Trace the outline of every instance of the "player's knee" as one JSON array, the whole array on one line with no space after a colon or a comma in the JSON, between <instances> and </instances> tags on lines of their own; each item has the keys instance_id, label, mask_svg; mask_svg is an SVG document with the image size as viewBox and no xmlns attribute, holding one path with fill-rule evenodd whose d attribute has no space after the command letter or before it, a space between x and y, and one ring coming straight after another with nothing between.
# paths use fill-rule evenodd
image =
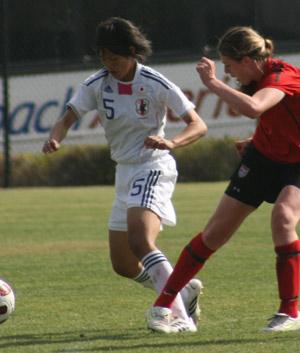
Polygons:
<instances>
[{"instance_id":1,"label":"player's knee","mask_svg":"<svg viewBox=\"0 0 300 353\"><path fill-rule=\"evenodd\" d=\"M144 246L144 242L140 241L136 239L129 241L129 245L131 250L136 257L140 259L143 251Z\"/></svg>"},{"instance_id":2,"label":"player's knee","mask_svg":"<svg viewBox=\"0 0 300 353\"><path fill-rule=\"evenodd\" d=\"M155 244L153 243L148 239L140 235L138 236L134 236L130 237L129 235L129 245L131 250L136 257L140 260L147 254L155 248Z\"/></svg>"},{"instance_id":3,"label":"player's knee","mask_svg":"<svg viewBox=\"0 0 300 353\"><path fill-rule=\"evenodd\" d=\"M274 208L273 207L271 222L272 231L278 234L283 234L288 231L294 228L296 224L295 216L293 210L287 204L283 203L278 203L280 204L276 204Z\"/></svg>"}]
</instances>

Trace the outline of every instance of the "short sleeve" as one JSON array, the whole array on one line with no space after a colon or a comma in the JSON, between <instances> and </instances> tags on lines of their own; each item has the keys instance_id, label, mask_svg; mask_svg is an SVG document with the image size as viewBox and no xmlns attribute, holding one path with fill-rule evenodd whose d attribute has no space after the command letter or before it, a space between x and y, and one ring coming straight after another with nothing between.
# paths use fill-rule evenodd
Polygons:
<instances>
[{"instance_id":1,"label":"short sleeve","mask_svg":"<svg viewBox=\"0 0 300 353\"><path fill-rule=\"evenodd\" d=\"M195 106L186 96L179 87L172 83L169 88L165 93L166 93L165 98L165 103L177 116L181 117L187 113L187 111L191 110L195 108Z\"/></svg>"},{"instance_id":2,"label":"short sleeve","mask_svg":"<svg viewBox=\"0 0 300 353\"><path fill-rule=\"evenodd\" d=\"M285 94L290 95L298 94L300 87L300 78L299 71L296 67L283 66L281 70L271 72L265 76L259 85L258 89L267 88L267 87L271 88L275 88L284 92Z\"/></svg>"},{"instance_id":3,"label":"short sleeve","mask_svg":"<svg viewBox=\"0 0 300 353\"><path fill-rule=\"evenodd\" d=\"M67 104L76 114L79 118L80 118L88 112L97 109L97 104L95 92L94 93L93 87L87 85L83 83L79 87L75 94Z\"/></svg>"}]
</instances>

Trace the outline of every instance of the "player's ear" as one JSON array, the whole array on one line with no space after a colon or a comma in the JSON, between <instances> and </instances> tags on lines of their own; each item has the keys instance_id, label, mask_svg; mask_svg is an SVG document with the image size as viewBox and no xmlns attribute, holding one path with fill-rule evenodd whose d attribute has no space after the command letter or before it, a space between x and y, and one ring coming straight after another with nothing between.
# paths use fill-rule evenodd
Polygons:
<instances>
[{"instance_id":1,"label":"player's ear","mask_svg":"<svg viewBox=\"0 0 300 353\"><path fill-rule=\"evenodd\" d=\"M242 63L247 65L248 64L254 61L253 60L253 59L248 56L244 56L241 60Z\"/></svg>"}]
</instances>

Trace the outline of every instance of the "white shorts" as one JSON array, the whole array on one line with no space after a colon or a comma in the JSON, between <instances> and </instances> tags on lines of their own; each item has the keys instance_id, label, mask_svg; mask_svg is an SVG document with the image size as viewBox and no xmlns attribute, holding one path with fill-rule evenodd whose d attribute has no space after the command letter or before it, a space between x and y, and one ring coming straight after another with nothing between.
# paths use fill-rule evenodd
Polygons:
<instances>
[{"instance_id":1,"label":"white shorts","mask_svg":"<svg viewBox=\"0 0 300 353\"><path fill-rule=\"evenodd\" d=\"M161 218L162 224L173 226L176 224L176 216L171 199L175 186L178 174L175 160L171 155L167 154L159 159L151 160L141 164L118 164L116 167L116 176L115 180L116 194L109 222L109 229L119 231L127 231L127 209L133 207L138 207L147 208L151 210Z\"/></svg>"}]
</instances>

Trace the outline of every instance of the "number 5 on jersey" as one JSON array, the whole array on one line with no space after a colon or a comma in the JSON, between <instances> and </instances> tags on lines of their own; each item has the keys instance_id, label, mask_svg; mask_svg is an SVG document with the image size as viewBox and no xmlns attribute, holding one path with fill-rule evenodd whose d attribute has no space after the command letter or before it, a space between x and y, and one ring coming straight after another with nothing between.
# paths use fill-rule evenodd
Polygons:
<instances>
[{"instance_id":1,"label":"number 5 on jersey","mask_svg":"<svg viewBox=\"0 0 300 353\"><path fill-rule=\"evenodd\" d=\"M103 103L104 107L106 110L106 116L108 120L112 120L114 117L114 110L113 106L114 100L110 99L103 98Z\"/></svg>"}]
</instances>

